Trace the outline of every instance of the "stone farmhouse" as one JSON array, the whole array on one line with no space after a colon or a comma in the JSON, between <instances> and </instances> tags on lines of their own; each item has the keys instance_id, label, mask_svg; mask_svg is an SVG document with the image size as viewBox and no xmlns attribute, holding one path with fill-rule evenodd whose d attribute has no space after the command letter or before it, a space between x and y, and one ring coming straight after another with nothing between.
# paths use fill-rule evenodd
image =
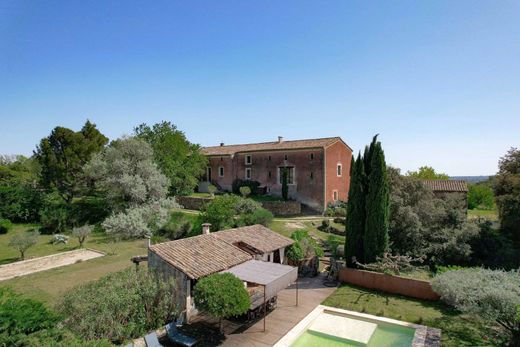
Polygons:
<instances>
[{"instance_id":1,"label":"stone farmhouse","mask_svg":"<svg viewBox=\"0 0 520 347\"><path fill-rule=\"evenodd\" d=\"M352 149L339 137L286 141L280 136L277 141L260 143L233 145L223 145L203 148L203 153L210 159L204 181L213 184L222 190L231 191L233 182L237 179L258 181L267 194L281 196L282 179L281 171L284 167L288 169L289 198L296 200L309 207L320 212L324 211L330 202L347 200L350 181L350 167L352 155ZM201 184L200 188L204 189L205 185Z\"/></svg>"},{"instance_id":2,"label":"stone farmhouse","mask_svg":"<svg viewBox=\"0 0 520 347\"><path fill-rule=\"evenodd\" d=\"M231 272L244 281L252 300L252 310L262 304L262 300L268 300L276 296L277 292L297 280L297 268L286 265L285 248L294 243L292 239L282 236L261 225L255 225L209 233L209 224L204 224L202 235L151 245L148 249L148 267L154 269L167 276L174 279L177 287L177 294L176 301L188 321L197 313L192 296L194 286L199 279L218 272Z\"/></svg>"}]
</instances>

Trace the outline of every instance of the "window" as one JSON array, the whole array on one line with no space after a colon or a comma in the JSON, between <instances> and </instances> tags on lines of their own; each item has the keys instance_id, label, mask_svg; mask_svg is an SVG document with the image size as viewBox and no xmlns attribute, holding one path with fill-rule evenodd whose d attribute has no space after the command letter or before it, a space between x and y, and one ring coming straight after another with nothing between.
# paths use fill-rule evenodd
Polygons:
<instances>
[{"instance_id":1,"label":"window","mask_svg":"<svg viewBox=\"0 0 520 347\"><path fill-rule=\"evenodd\" d=\"M252 164L252 156L250 155L246 155L245 158L245 164L248 165Z\"/></svg>"},{"instance_id":2,"label":"window","mask_svg":"<svg viewBox=\"0 0 520 347\"><path fill-rule=\"evenodd\" d=\"M338 200L338 192L339 191L335 190L333 192L333 200L336 201Z\"/></svg>"},{"instance_id":3,"label":"window","mask_svg":"<svg viewBox=\"0 0 520 347\"><path fill-rule=\"evenodd\" d=\"M339 176L337 177L342 176L342 165L343 164L339 163L337 165L337 176Z\"/></svg>"},{"instance_id":4,"label":"window","mask_svg":"<svg viewBox=\"0 0 520 347\"><path fill-rule=\"evenodd\" d=\"M220 161L223 161L223 157L220 157Z\"/></svg>"},{"instance_id":5,"label":"window","mask_svg":"<svg viewBox=\"0 0 520 347\"><path fill-rule=\"evenodd\" d=\"M313 180L314 176L313 177L313 172L311 172L310 175L310 179Z\"/></svg>"},{"instance_id":6,"label":"window","mask_svg":"<svg viewBox=\"0 0 520 347\"><path fill-rule=\"evenodd\" d=\"M269 155L268 158L269 161L271 161L271 155Z\"/></svg>"},{"instance_id":7,"label":"window","mask_svg":"<svg viewBox=\"0 0 520 347\"><path fill-rule=\"evenodd\" d=\"M314 155L312 152L310 155L310 159L313 160L314 159Z\"/></svg>"},{"instance_id":8,"label":"window","mask_svg":"<svg viewBox=\"0 0 520 347\"><path fill-rule=\"evenodd\" d=\"M251 180L251 168L246 168L245 171L245 179L247 180Z\"/></svg>"},{"instance_id":9,"label":"window","mask_svg":"<svg viewBox=\"0 0 520 347\"><path fill-rule=\"evenodd\" d=\"M271 171L268 172L268 177L271 178L272 176Z\"/></svg>"},{"instance_id":10,"label":"window","mask_svg":"<svg viewBox=\"0 0 520 347\"><path fill-rule=\"evenodd\" d=\"M288 170L287 183L290 184L295 184L295 167L279 167L278 170L279 184L282 184L283 173L282 169L283 171L284 168Z\"/></svg>"},{"instance_id":11,"label":"window","mask_svg":"<svg viewBox=\"0 0 520 347\"><path fill-rule=\"evenodd\" d=\"M224 168L225 167L221 166L219 168L219 177L224 177Z\"/></svg>"},{"instance_id":12,"label":"window","mask_svg":"<svg viewBox=\"0 0 520 347\"><path fill-rule=\"evenodd\" d=\"M284 160L288 160L288 156L286 155L284 155Z\"/></svg>"}]
</instances>

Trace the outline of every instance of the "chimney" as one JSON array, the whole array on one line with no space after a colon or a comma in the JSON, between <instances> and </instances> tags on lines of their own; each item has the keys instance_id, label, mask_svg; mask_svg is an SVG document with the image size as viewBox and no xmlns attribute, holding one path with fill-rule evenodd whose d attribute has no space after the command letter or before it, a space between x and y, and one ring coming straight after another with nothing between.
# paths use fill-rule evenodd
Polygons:
<instances>
[{"instance_id":1,"label":"chimney","mask_svg":"<svg viewBox=\"0 0 520 347\"><path fill-rule=\"evenodd\" d=\"M278 143L284 142L283 141L283 137L282 136L278 136Z\"/></svg>"},{"instance_id":2,"label":"chimney","mask_svg":"<svg viewBox=\"0 0 520 347\"><path fill-rule=\"evenodd\" d=\"M202 234L210 234L210 230L211 224L209 223L203 223L202 226Z\"/></svg>"},{"instance_id":3,"label":"chimney","mask_svg":"<svg viewBox=\"0 0 520 347\"><path fill-rule=\"evenodd\" d=\"M224 146L224 142L221 142L220 145L221 147Z\"/></svg>"}]
</instances>

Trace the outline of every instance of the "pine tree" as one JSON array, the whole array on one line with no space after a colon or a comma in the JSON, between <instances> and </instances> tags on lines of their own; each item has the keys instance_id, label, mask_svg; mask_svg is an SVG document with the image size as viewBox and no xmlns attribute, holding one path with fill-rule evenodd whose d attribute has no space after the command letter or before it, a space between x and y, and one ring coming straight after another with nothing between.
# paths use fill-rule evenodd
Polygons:
<instances>
[{"instance_id":1,"label":"pine tree","mask_svg":"<svg viewBox=\"0 0 520 347\"><path fill-rule=\"evenodd\" d=\"M366 216L365 235L363 245L365 258L364 262L374 262L377 256L381 256L388 248L389 206L389 192L388 181L386 171L386 164L383 150L379 141L373 147L371 155L370 175L368 178L368 189L366 201Z\"/></svg>"},{"instance_id":2,"label":"pine tree","mask_svg":"<svg viewBox=\"0 0 520 347\"><path fill-rule=\"evenodd\" d=\"M352 257L356 257L357 261L364 262L363 239L365 232L365 197L364 186L365 176L363 159L359 153L356 161L352 160L351 167L351 177L347 208L346 231L345 256L347 266L352 266Z\"/></svg>"}]
</instances>

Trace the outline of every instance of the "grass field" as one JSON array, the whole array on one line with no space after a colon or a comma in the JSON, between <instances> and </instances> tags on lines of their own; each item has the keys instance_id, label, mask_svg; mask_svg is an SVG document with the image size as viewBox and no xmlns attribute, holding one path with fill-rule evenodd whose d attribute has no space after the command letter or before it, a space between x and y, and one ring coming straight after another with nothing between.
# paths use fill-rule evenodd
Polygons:
<instances>
[{"instance_id":1,"label":"grass field","mask_svg":"<svg viewBox=\"0 0 520 347\"><path fill-rule=\"evenodd\" d=\"M474 316L463 315L437 302L422 301L365 289L349 285L342 285L322 303L324 305L381 316L429 326L442 329L442 346L448 347L471 346L497 346L497 338L499 333L494 326L486 325L487 323Z\"/></svg>"},{"instance_id":2,"label":"grass field","mask_svg":"<svg viewBox=\"0 0 520 347\"><path fill-rule=\"evenodd\" d=\"M473 209L469 209L468 212L468 218L470 219L474 218L483 217L490 220L491 221L498 221L498 212L495 210L487 210Z\"/></svg>"},{"instance_id":3,"label":"grass field","mask_svg":"<svg viewBox=\"0 0 520 347\"><path fill-rule=\"evenodd\" d=\"M93 234L87 241L84 246L107 253L106 256L70 265L0 282L0 286L8 286L19 292L46 303L51 306L55 304L58 298L66 291L73 287L99 278L106 274L120 270L133 265L129 259L133 256L146 254L146 245L144 240L130 241L124 241L117 243L109 242L105 235ZM71 238L68 245L54 245L47 243L52 236L42 235L37 245L27 251L26 257L42 256L74 249L78 246L77 240ZM26 231L35 226L31 225L16 225L8 234L0 235L0 262L5 263L18 260L18 253L6 245L14 234Z\"/></svg>"}]
</instances>

